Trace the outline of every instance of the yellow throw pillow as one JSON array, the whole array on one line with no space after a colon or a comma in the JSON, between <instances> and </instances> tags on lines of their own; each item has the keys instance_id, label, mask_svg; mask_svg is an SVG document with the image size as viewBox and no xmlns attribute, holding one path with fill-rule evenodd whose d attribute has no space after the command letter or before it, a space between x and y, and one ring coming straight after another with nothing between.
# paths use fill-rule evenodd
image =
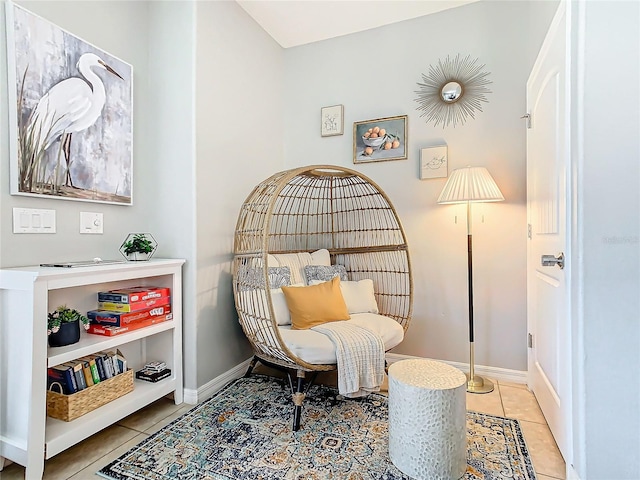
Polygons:
<instances>
[{"instance_id":1,"label":"yellow throw pillow","mask_svg":"<svg viewBox=\"0 0 640 480\"><path fill-rule=\"evenodd\" d=\"M330 281L307 287L282 287L291 317L292 329L308 329L314 326L330 322L350 319L348 311L340 287L340 277L335 277Z\"/></svg>"}]
</instances>

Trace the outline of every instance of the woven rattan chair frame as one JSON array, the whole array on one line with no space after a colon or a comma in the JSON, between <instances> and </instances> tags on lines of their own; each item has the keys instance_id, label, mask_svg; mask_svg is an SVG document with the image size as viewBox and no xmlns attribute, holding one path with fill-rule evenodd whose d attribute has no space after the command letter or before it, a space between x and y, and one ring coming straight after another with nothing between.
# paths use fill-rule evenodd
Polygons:
<instances>
[{"instance_id":1,"label":"woven rattan chair frame","mask_svg":"<svg viewBox=\"0 0 640 480\"><path fill-rule=\"evenodd\" d=\"M263 288L269 284L269 254L308 252L324 248L329 250L332 263L344 265L351 280L372 279L380 314L394 319L406 330L410 324L413 296L411 268L406 237L396 211L389 199L379 186L359 172L342 167L329 165L313 165L277 173L257 185L241 207L236 227L234 244L233 289L240 324L252 347L257 358L268 364L298 371L298 378L304 377L304 372L333 371L337 365L320 365L307 363L288 349L280 336L269 288ZM258 272L258 275L246 275L248 271ZM252 294L256 289L262 291L261 295Z\"/></svg>"}]
</instances>

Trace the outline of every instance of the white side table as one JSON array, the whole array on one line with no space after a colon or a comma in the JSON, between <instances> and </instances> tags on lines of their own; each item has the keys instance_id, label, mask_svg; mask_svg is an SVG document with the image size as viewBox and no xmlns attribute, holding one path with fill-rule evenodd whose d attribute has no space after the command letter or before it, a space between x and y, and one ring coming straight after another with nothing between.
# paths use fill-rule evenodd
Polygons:
<instances>
[{"instance_id":1,"label":"white side table","mask_svg":"<svg viewBox=\"0 0 640 480\"><path fill-rule=\"evenodd\" d=\"M466 419L466 377L460 370L440 362L423 359L411 359L397 362L388 368L389 385L389 455L394 465L404 473L418 480L444 480L459 479L464 475L467 466Z\"/></svg>"}]
</instances>

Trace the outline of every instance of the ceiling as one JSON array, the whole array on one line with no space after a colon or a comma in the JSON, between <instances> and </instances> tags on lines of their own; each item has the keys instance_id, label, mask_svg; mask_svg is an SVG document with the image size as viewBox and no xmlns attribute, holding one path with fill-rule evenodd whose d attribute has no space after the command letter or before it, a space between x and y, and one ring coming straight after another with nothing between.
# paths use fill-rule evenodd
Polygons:
<instances>
[{"instance_id":1,"label":"ceiling","mask_svg":"<svg viewBox=\"0 0 640 480\"><path fill-rule=\"evenodd\" d=\"M237 3L283 47L287 48L358 32L468 4L479 0L237 0Z\"/></svg>"}]
</instances>

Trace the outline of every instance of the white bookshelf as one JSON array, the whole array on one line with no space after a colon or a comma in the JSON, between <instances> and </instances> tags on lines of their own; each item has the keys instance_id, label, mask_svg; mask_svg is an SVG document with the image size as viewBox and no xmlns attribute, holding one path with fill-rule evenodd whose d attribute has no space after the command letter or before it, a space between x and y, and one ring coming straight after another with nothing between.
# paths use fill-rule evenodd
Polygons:
<instances>
[{"instance_id":1,"label":"white bookshelf","mask_svg":"<svg viewBox=\"0 0 640 480\"><path fill-rule=\"evenodd\" d=\"M176 405L183 402L182 367L182 268L184 259L158 259L142 262L70 268L19 267L0 270L0 467L5 458L26 466L26 480L42 478L44 461L165 395L173 393ZM46 368L100 351L120 349L127 359L129 369L138 370L149 360L164 360L172 371L172 376L155 383L134 380L133 391L70 422L46 417ZM173 320L160 323L112 337L89 334L83 331L79 342L69 346L53 348L48 347L46 330L47 314L63 303L82 312L97 309L97 292L136 285L163 286L171 288Z\"/></svg>"}]
</instances>

